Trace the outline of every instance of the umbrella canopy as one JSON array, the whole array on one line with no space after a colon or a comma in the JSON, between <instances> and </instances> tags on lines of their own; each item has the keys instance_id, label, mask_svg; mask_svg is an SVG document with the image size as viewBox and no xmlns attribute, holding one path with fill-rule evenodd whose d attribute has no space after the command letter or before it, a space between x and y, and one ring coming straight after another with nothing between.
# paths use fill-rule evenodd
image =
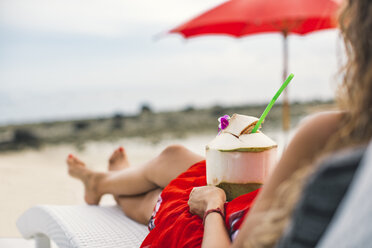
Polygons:
<instances>
[{"instance_id":1,"label":"umbrella canopy","mask_svg":"<svg viewBox=\"0 0 372 248\"><path fill-rule=\"evenodd\" d=\"M339 5L333 0L230 0L179 26L169 31L172 33L180 33L186 38L202 35L211 34L224 34L236 37L241 37L246 35L269 32L279 32L294 33L302 35L318 30L333 28L336 26L336 15Z\"/></svg>"},{"instance_id":2,"label":"umbrella canopy","mask_svg":"<svg viewBox=\"0 0 372 248\"><path fill-rule=\"evenodd\" d=\"M259 33L278 32L282 33L284 38L283 77L283 82L287 76L288 60L288 54L287 35L292 33L302 35L319 30L335 28L337 24L337 11L341 0L230 0L179 26L171 30L170 33L179 33L187 38L203 35L230 35L236 38ZM287 131L290 127L290 114L287 88L284 92L283 97L283 130Z\"/></svg>"}]
</instances>

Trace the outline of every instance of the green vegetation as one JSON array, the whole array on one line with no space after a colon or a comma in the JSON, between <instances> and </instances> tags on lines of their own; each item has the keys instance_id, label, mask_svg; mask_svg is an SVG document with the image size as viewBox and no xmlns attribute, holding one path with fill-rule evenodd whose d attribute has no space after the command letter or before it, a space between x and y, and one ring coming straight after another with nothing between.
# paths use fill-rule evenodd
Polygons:
<instances>
[{"instance_id":1,"label":"green vegetation","mask_svg":"<svg viewBox=\"0 0 372 248\"><path fill-rule=\"evenodd\" d=\"M176 112L164 112L154 113L148 105L144 104L141 109L141 113L137 115L127 116L120 113L115 113L112 117L78 120L61 121L19 125L13 125L0 127L0 152L4 151L21 149L26 148L39 148L45 145L68 143L81 146L88 141L112 141L126 137L140 137L147 138L154 143L166 137L182 138L189 134L208 133L217 133L217 129L218 123L217 118L225 114L231 115L236 113L260 117L266 106L267 105L228 106L230 107L216 106L209 108L199 109L189 106L183 110ZM320 110L333 108L333 102L313 102L309 103L295 103L291 105L291 116L292 126L295 126L302 117L312 112L316 112ZM281 107L279 103L272 108L263 125L263 130L277 130L281 128Z\"/></svg>"}]
</instances>

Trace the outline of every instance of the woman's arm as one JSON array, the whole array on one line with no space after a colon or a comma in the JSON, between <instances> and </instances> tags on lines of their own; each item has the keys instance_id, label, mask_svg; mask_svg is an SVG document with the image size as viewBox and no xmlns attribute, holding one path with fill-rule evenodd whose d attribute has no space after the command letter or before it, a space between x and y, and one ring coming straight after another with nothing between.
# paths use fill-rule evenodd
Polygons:
<instances>
[{"instance_id":1,"label":"woman's arm","mask_svg":"<svg viewBox=\"0 0 372 248\"><path fill-rule=\"evenodd\" d=\"M203 237L202 248L223 248L230 247L231 242L226 229L224 220L220 214L215 212L208 214L206 218L205 217L204 228L204 233Z\"/></svg>"},{"instance_id":2,"label":"woman's arm","mask_svg":"<svg viewBox=\"0 0 372 248\"><path fill-rule=\"evenodd\" d=\"M243 247L244 241L248 238L252 231L260 222L271 204L272 200L275 196L276 188L302 166L316 158L322 150L330 137L337 129L342 116L341 112L326 112L307 118L301 125L282 156L271 176L263 188L251 210L245 219L241 229L232 247Z\"/></svg>"},{"instance_id":3,"label":"woman's arm","mask_svg":"<svg viewBox=\"0 0 372 248\"><path fill-rule=\"evenodd\" d=\"M205 213L209 210L219 208L224 215L224 204L226 200L225 192L221 189L213 186L204 186L202 187L196 187L191 191L188 204L189 204L191 214L192 213L198 215L203 218ZM224 219L221 213L216 212L212 212L205 216L204 223L204 233L203 237L202 248L222 248L229 247L231 242L226 229Z\"/></svg>"}]
</instances>

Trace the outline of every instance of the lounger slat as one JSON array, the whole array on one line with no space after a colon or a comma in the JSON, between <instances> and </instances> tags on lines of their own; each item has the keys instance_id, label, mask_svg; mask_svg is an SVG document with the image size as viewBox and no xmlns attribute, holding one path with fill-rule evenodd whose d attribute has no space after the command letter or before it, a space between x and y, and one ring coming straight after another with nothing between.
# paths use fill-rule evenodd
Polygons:
<instances>
[{"instance_id":1,"label":"lounger slat","mask_svg":"<svg viewBox=\"0 0 372 248\"><path fill-rule=\"evenodd\" d=\"M104 207L98 206L35 206L26 211L17 221L17 227L25 239L33 238L39 235L45 235L55 242L59 248L107 248L126 247L130 248L139 246L148 233L147 227L130 219L116 206L108 206Z\"/></svg>"}]
</instances>

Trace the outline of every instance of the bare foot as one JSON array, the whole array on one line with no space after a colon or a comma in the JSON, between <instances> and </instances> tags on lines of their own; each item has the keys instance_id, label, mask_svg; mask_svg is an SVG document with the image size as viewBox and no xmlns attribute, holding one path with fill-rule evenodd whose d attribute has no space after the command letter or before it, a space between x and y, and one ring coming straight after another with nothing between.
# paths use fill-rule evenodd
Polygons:
<instances>
[{"instance_id":1,"label":"bare foot","mask_svg":"<svg viewBox=\"0 0 372 248\"><path fill-rule=\"evenodd\" d=\"M92 171L87 168L83 162L74 156L70 154L67 159L68 168L68 172L71 176L81 180L85 187L85 200L87 204L92 205L98 205L102 194L98 190L98 185L103 178L105 177L105 173L97 172Z\"/></svg>"},{"instance_id":2,"label":"bare foot","mask_svg":"<svg viewBox=\"0 0 372 248\"><path fill-rule=\"evenodd\" d=\"M126 168L129 167L129 162L125 151L123 147L119 147L119 148L115 150L109 159L108 171L115 172L113 171L118 171ZM113 197L117 203L118 205L119 203L119 196L117 195L113 195Z\"/></svg>"},{"instance_id":3,"label":"bare foot","mask_svg":"<svg viewBox=\"0 0 372 248\"><path fill-rule=\"evenodd\" d=\"M108 170L111 171L115 171L123 169L129 167L129 162L125 151L123 147L119 147L118 149L114 151L109 160Z\"/></svg>"}]
</instances>

